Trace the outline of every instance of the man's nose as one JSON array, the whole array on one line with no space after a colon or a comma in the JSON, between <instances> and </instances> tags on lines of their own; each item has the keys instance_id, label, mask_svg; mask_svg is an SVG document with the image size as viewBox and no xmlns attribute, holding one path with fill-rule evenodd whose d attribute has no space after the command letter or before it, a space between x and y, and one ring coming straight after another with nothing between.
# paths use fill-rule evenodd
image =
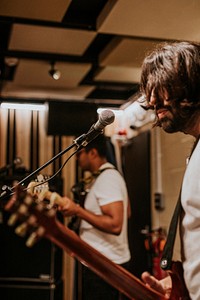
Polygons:
<instances>
[{"instance_id":1,"label":"man's nose","mask_svg":"<svg viewBox=\"0 0 200 300\"><path fill-rule=\"evenodd\" d=\"M156 95L151 95L149 105L155 107L158 101L157 100L155 96Z\"/></svg>"}]
</instances>

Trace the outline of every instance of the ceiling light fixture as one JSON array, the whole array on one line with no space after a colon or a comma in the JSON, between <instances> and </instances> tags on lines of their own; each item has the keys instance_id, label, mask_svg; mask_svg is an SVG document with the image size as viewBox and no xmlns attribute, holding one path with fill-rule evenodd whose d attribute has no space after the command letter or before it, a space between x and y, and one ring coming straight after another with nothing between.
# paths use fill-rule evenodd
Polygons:
<instances>
[{"instance_id":1,"label":"ceiling light fixture","mask_svg":"<svg viewBox=\"0 0 200 300\"><path fill-rule=\"evenodd\" d=\"M49 71L49 75L55 80L58 80L60 78L61 74L61 72L59 70L55 69L55 62L51 62L51 67Z\"/></svg>"},{"instance_id":2,"label":"ceiling light fixture","mask_svg":"<svg viewBox=\"0 0 200 300\"><path fill-rule=\"evenodd\" d=\"M13 67L17 66L17 65L19 61L19 59L14 57L5 57L5 64L9 67Z\"/></svg>"}]
</instances>

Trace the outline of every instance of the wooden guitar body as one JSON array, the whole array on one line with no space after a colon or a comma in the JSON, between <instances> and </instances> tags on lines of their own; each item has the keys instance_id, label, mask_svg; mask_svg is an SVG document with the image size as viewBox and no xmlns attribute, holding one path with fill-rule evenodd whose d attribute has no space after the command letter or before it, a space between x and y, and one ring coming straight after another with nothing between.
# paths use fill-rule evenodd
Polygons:
<instances>
[{"instance_id":1,"label":"wooden guitar body","mask_svg":"<svg viewBox=\"0 0 200 300\"><path fill-rule=\"evenodd\" d=\"M179 261L175 261L177 262L172 262L172 270L168 272L171 277L172 281L172 290L170 298L170 300L191 300L188 293L184 280L183 275L183 270L182 263Z\"/></svg>"}]
</instances>

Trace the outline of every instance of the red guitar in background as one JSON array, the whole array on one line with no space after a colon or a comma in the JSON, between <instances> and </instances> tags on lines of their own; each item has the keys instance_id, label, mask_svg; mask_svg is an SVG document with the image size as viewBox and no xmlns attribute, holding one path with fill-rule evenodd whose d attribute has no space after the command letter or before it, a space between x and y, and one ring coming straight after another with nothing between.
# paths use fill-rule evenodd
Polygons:
<instances>
[{"instance_id":1,"label":"red guitar in background","mask_svg":"<svg viewBox=\"0 0 200 300\"><path fill-rule=\"evenodd\" d=\"M148 287L139 279L129 272L111 261L99 252L80 239L78 235L56 219L56 205L64 206L63 198L56 193L51 193L47 189L43 195L44 201L38 201L38 196L27 193L18 186L15 192L6 204L4 209L11 212L11 225L18 225L16 230L21 236L25 236L31 232L27 242L27 246L31 246L40 239L44 237L48 239L62 249L85 265L110 284L131 299L140 300L162 300L166 299L163 295ZM170 300L186 300L187 291L185 291L181 276L175 272L176 273L172 273L173 286ZM179 264L174 263L175 268L179 268ZM50 199L50 205L48 204L48 209L46 204Z\"/></svg>"}]
</instances>

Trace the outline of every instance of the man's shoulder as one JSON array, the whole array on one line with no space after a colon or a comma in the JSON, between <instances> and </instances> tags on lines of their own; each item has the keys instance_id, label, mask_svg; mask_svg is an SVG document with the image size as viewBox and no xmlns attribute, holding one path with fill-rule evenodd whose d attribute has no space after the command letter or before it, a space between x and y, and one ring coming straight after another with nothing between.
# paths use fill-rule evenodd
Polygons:
<instances>
[{"instance_id":1,"label":"man's shoulder","mask_svg":"<svg viewBox=\"0 0 200 300\"><path fill-rule=\"evenodd\" d=\"M112 164L108 162L107 162L102 165L101 166L99 169L100 172L102 172L106 170L117 170L117 168Z\"/></svg>"}]
</instances>

